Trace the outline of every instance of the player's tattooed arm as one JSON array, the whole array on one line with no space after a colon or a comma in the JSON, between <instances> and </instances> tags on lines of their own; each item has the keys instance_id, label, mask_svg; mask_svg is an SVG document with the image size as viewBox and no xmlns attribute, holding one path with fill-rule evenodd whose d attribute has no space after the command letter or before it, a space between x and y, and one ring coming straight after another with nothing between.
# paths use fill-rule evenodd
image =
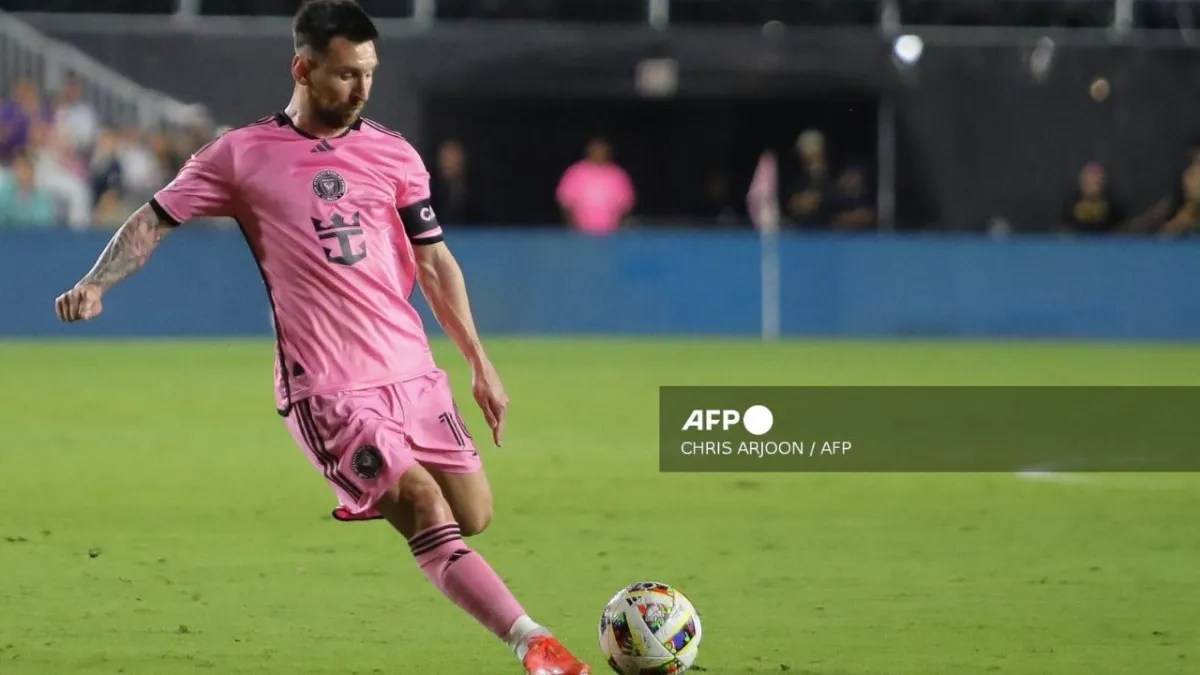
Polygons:
<instances>
[{"instance_id":1,"label":"player's tattooed arm","mask_svg":"<svg viewBox=\"0 0 1200 675\"><path fill-rule=\"evenodd\" d=\"M143 267L150 256L174 225L160 216L150 204L146 204L131 215L111 239L89 272L72 288L58 297L55 303L56 313L60 320L70 322L93 319L102 312L101 298L107 290Z\"/></svg>"},{"instance_id":2,"label":"player's tattooed arm","mask_svg":"<svg viewBox=\"0 0 1200 675\"><path fill-rule=\"evenodd\" d=\"M150 205L146 204L131 215L108 243L93 267L79 283L94 285L105 291L142 268L150 256L164 238L173 228L172 224L164 221Z\"/></svg>"}]
</instances>

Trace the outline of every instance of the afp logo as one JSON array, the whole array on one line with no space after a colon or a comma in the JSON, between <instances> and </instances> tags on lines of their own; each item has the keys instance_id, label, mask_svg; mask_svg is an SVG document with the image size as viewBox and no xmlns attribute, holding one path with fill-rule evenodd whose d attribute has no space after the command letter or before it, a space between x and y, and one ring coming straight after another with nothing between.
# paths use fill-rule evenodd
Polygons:
<instances>
[{"instance_id":1,"label":"afp logo","mask_svg":"<svg viewBox=\"0 0 1200 675\"><path fill-rule=\"evenodd\" d=\"M774 418L770 409L762 405L752 405L744 411L733 409L697 409L692 411L682 427L682 431L711 431L718 430L727 431L732 427L740 425L749 433L756 436L761 436L770 431L773 426Z\"/></svg>"}]
</instances>

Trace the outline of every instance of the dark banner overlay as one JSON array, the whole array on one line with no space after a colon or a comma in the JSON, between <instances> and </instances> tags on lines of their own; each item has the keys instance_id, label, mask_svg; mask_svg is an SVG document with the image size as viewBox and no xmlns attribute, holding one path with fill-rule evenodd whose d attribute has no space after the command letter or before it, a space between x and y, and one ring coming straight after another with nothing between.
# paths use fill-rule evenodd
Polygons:
<instances>
[{"instance_id":1,"label":"dark banner overlay","mask_svg":"<svg viewBox=\"0 0 1200 675\"><path fill-rule=\"evenodd\" d=\"M661 387L659 416L660 469L669 472L991 472L1200 471L1200 387Z\"/></svg>"}]
</instances>

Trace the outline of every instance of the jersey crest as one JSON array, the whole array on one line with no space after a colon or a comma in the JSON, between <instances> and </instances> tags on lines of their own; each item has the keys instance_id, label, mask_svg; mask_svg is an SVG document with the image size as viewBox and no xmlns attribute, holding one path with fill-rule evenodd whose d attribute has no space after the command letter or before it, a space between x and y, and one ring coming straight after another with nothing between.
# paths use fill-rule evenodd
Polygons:
<instances>
[{"instance_id":1,"label":"jersey crest","mask_svg":"<svg viewBox=\"0 0 1200 675\"><path fill-rule=\"evenodd\" d=\"M314 177L313 184L314 191L321 199L332 202L339 200L346 194L347 189L345 181L336 171L330 170L325 170L320 172Z\"/></svg>"}]
</instances>

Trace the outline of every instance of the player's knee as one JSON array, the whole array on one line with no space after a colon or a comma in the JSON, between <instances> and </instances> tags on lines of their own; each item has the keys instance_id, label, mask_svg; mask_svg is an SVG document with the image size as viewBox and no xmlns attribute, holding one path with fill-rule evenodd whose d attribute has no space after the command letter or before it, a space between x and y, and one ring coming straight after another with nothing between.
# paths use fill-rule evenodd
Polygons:
<instances>
[{"instance_id":1,"label":"player's knee","mask_svg":"<svg viewBox=\"0 0 1200 675\"><path fill-rule=\"evenodd\" d=\"M488 503L474 506L458 516L459 523L463 536L469 536L478 535L484 531L490 525L493 515L492 506L489 501Z\"/></svg>"}]
</instances>

